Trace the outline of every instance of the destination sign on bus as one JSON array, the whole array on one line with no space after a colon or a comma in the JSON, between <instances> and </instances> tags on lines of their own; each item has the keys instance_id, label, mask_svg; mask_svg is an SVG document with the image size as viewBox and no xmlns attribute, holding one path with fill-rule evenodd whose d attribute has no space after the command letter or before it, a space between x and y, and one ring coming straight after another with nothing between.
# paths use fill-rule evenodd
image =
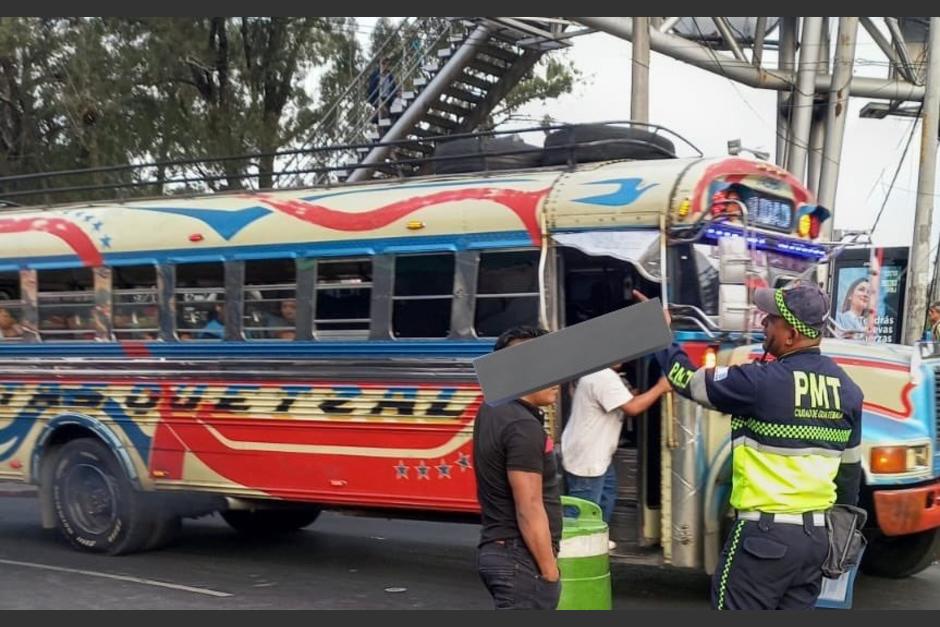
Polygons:
<instances>
[{"instance_id":1,"label":"destination sign on bus","mask_svg":"<svg viewBox=\"0 0 940 627\"><path fill-rule=\"evenodd\" d=\"M758 195L747 196L745 203L748 209L748 218L753 224L769 228L787 231L791 230L793 218L793 206L791 202L780 198Z\"/></svg>"}]
</instances>

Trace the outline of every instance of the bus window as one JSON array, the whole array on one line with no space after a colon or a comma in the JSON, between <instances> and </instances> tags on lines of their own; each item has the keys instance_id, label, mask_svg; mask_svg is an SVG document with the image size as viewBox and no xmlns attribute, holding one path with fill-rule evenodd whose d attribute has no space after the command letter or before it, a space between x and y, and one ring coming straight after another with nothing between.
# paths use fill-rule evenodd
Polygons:
<instances>
[{"instance_id":1,"label":"bus window","mask_svg":"<svg viewBox=\"0 0 940 627\"><path fill-rule=\"evenodd\" d=\"M519 325L537 325L539 297L538 286L539 251L516 251L508 252L481 253L480 257L475 307L474 326L478 337L496 337L509 328Z\"/></svg>"},{"instance_id":2,"label":"bus window","mask_svg":"<svg viewBox=\"0 0 940 627\"><path fill-rule=\"evenodd\" d=\"M368 336L370 321L370 311L372 288L372 263L370 259L324 259L317 261L316 272L314 323L314 334L320 339L357 337L363 338Z\"/></svg>"},{"instance_id":3,"label":"bus window","mask_svg":"<svg viewBox=\"0 0 940 627\"><path fill-rule=\"evenodd\" d=\"M96 336L93 319L93 310L95 305L93 270L89 268L74 268L76 269L42 270L38 271L38 299L40 336L47 340L94 340Z\"/></svg>"},{"instance_id":4,"label":"bus window","mask_svg":"<svg viewBox=\"0 0 940 627\"><path fill-rule=\"evenodd\" d=\"M19 272L1 272L0 277L0 341L7 340L19 340L23 337L22 316L22 305Z\"/></svg>"},{"instance_id":5,"label":"bus window","mask_svg":"<svg viewBox=\"0 0 940 627\"><path fill-rule=\"evenodd\" d=\"M276 259L272 260L252 261L245 262L244 311L244 331L246 339L272 339L291 340L295 338L296 316L296 265L294 259Z\"/></svg>"},{"instance_id":6,"label":"bus window","mask_svg":"<svg viewBox=\"0 0 940 627\"><path fill-rule=\"evenodd\" d=\"M152 265L120 266L112 268L113 332L116 339L149 340L158 339L160 326L159 305L157 289L156 267Z\"/></svg>"},{"instance_id":7,"label":"bus window","mask_svg":"<svg viewBox=\"0 0 940 627\"><path fill-rule=\"evenodd\" d=\"M203 263L181 264L176 267L176 288L175 293L176 303L177 333L181 340L220 340L224 338L224 265L220 262Z\"/></svg>"},{"instance_id":8,"label":"bus window","mask_svg":"<svg viewBox=\"0 0 940 627\"><path fill-rule=\"evenodd\" d=\"M396 257L395 264L393 298L393 318L392 322L393 334L397 337L445 337L449 334L453 292L455 261L454 254L436 254L401 256Z\"/></svg>"}]
</instances>

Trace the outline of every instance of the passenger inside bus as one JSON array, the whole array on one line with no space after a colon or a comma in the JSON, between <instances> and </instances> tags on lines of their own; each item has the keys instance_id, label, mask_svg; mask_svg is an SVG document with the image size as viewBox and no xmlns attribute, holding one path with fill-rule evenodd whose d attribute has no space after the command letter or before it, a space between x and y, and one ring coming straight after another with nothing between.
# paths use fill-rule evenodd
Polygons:
<instances>
[{"instance_id":1,"label":"passenger inside bus","mask_svg":"<svg viewBox=\"0 0 940 627\"><path fill-rule=\"evenodd\" d=\"M271 315L265 325L270 329L268 333L269 337L286 340L293 340L295 337L296 315L297 302L295 298L288 298L280 301L278 310L280 315Z\"/></svg>"},{"instance_id":2,"label":"passenger inside bus","mask_svg":"<svg viewBox=\"0 0 940 627\"><path fill-rule=\"evenodd\" d=\"M214 303L214 306L208 310L207 321L196 335L196 339L222 339L224 336L224 303Z\"/></svg>"},{"instance_id":3,"label":"passenger inside bus","mask_svg":"<svg viewBox=\"0 0 940 627\"><path fill-rule=\"evenodd\" d=\"M115 307L113 322L115 334L123 338L139 340L153 340L158 338L159 316L159 307L154 304L147 304L135 303Z\"/></svg>"},{"instance_id":4,"label":"passenger inside bus","mask_svg":"<svg viewBox=\"0 0 940 627\"><path fill-rule=\"evenodd\" d=\"M0 339L11 339L20 338L23 334L23 329L12 312L5 307L0 307Z\"/></svg>"}]
</instances>

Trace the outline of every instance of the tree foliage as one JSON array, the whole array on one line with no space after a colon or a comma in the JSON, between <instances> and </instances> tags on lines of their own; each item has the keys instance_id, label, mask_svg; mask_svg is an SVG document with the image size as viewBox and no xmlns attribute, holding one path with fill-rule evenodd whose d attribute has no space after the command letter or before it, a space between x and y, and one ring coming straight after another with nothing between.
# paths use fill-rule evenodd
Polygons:
<instances>
[{"instance_id":1,"label":"tree foliage","mask_svg":"<svg viewBox=\"0 0 940 627\"><path fill-rule=\"evenodd\" d=\"M77 175L0 181L0 196L25 203L115 196L115 189L93 189L121 182L125 195L206 189L237 189L246 185L277 186L275 152L311 143L313 129L333 137L323 125L333 117L323 115L372 60L360 47L356 19L323 17L38 18L0 17L0 178L97 167L99 171ZM565 60L547 59L512 91L498 114L507 115L529 101L550 98L570 90L579 73ZM416 49L423 35L415 21L401 25L383 17L373 28L370 52ZM18 190L42 187L76 187L73 193L39 197L15 195ZM189 177L195 181L166 188L161 182ZM148 168L119 167L155 163Z\"/></svg>"}]
</instances>

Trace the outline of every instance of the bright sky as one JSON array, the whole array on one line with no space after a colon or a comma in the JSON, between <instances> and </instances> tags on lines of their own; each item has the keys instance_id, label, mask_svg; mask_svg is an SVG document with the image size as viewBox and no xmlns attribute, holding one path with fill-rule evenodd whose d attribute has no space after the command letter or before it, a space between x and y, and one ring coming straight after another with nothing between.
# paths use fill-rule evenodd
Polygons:
<instances>
[{"instance_id":1,"label":"bright sky","mask_svg":"<svg viewBox=\"0 0 940 627\"><path fill-rule=\"evenodd\" d=\"M727 155L727 140L740 139L745 147L766 151L775 155L776 91L752 89L701 69L653 52L650 65L650 122L671 128L694 143L708 156ZM835 216L835 228L869 229L883 201L911 130L912 119L889 117L879 120L859 118L859 112L867 101L852 98L847 119ZM584 79L571 94L545 103L533 103L519 113L538 119L547 114L561 122L585 122L629 119L630 112L631 43L606 34L598 33L572 39L573 45L566 53L584 74ZM920 134L919 125L874 237L875 242L885 246L909 245L912 236ZM855 75L885 77L884 55L860 27L856 56ZM369 29L376 18L357 18L364 31ZM776 65L775 54L765 53L765 63ZM940 217L934 215L934 242L940 226ZM837 19L830 23L834 40Z\"/></svg>"}]
</instances>

